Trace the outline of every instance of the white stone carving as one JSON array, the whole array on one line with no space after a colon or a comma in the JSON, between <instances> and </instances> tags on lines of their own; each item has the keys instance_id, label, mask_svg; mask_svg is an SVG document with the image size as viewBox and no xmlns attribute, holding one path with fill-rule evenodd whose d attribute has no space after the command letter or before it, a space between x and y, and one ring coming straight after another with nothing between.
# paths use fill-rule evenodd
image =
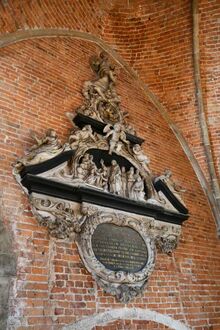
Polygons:
<instances>
[{"instance_id":1,"label":"white stone carving","mask_svg":"<svg viewBox=\"0 0 220 330\"><path fill-rule=\"evenodd\" d=\"M126 140L126 137L125 130L124 126L119 123L116 123L112 129L111 125L107 125L104 129L103 132L106 133L105 138L108 139L109 147L109 154L112 154L113 150L114 151L119 154L123 146L129 146L129 141Z\"/></svg>"},{"instance_id":2,"label":"white stone carving","mask_svg":"<svg viewBox=\"0 0 220 330\"><path fill-rule=\"evenodd\" d=\"M84 145L87 143L92 142L96 142L96 140L97 140L93 134L93 133L92 129L90 125L86 125L81 129L75 128L71 133L69 137L69 143L71 148L74 149L75 149L81 145L81 144Z\"/></svg>"},{"instance_id":3,"label":"white stone carving","mask_svg":"<svg viewBox=\"0 0 220 330\"><path fill-rule=\"evenodd\" d=\"M147 281L149 276L153 270L155 259L155 252L154 239L148 233L147 229L142 220L128 214L108 212L103 211L97 207L97 211L88 217L82 228L81 234L77 236L77 243L81 257L88 270L90 271L100 286L104 288L105 291L115 295L119 301L126 303L135 296L140 293ZM146 245L148 253L148 256L146 264L140 271L134 273L122 271L113 271L107 268L100 262L99 262L94 253L91 239L94 232L98 225L103 223L114 224L121 226L130 227L139 233L143 239Z\"/></svg>"},{"instance_id":4,"label":"white stone carving","mask_svg":"<svg viewBox=\"0 0 220 330\"><path fill-rule=\"evenodd\" d=\"M61 142L58 139L57 133L52 129L48 129L45 134L42 138L40 138L34 133L32 133L32 137L36 142L28 151L26 155L19 159L18 160L14 167L14 169L15 173L19 173L22 169L24 166L38 164L42 162L52 158L61 153L66 147L66 145L62 146Z\"/></svg>"},{"instance_id":5,"label":"white stone carving","mask_svg":"<svg viewBox=\"0 0 220 330\"><path fill-rule=\"evenodd\" d=\"M151 172L149 166L150 161L148 157L146 156L142 150L141 146L137 144L136 143L133 147L133 154L135 159L139 162L143 169L149 175L151 175Z\"/></svg>"},{"instance_id":6,"label":"white stone carving","mask_svg":"<svg viewBox=\"0 0 220 330\"><path fill-rule=\"evenodd\" d=\"M96 75L96 77L94 80L86 81L83 87L82 93L85 99L84 103L77 111L85 115L98 120L102 122L112 124L119 123L124 125L126 130L132 134L136 134L134 128L126 122L128 114L120 110L120 98L117 94L115 88L116 76L115 71L115 67L109 63L108 57L106 53L102 52L99 57L95 56L91 59L90 64L92 69Z\"/></svg>"},{"instance_id":7,"label":"white stone carving","mask_svg":"<svg viewBox=\"0 0 220 330\"><path fill-rule=\"evenodd\" d=\"M165 183L170 190L181 203L182 205L186 206L181 195L183 195L181 194L187 191L173 180L171 177L172 177L172 173L171 170L165 170L163 175L159 176L157 179L159 179Z\"/></svg>"}]
</instances>

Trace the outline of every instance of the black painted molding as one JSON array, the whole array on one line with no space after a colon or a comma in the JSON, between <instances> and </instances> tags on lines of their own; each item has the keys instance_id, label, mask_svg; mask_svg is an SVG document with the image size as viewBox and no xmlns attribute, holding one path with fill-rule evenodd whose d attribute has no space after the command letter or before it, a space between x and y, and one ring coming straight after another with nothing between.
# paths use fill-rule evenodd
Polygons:
<instances>
[{"instance_id":1,"label":"black painted molding","mask_svg":"<svg viewBox=\"0 0 220 330\"><path fill-rule=\"evenodd\" d=\"M161 207L156 205L150 204L146 202L141 202L133 200L102 191L98 189L87 187L85 185L81 186L80 185L76 186L70 185L40 177L26 172L21 181L22 185L28 189L29 195L33 192L46 195L77 202L81 203L84 202L120 210L141 215L152 217L158 220L170 223L181 225L184 221L188 219L189 215L181 213L176 212L168 211Z\"/></svg>"},{"instance_id":2,"label":"black painted molding","mask_svg":"<svg viewBox=\"0 0 220 330\"><path fill-rule=\"evenodd\" d=\"M188 210L175 196L171 191L167 185L161 180L158 178L157 177L154 181L154 185L156 190L158 191L162 191L162 192L174 207L180 212L184 214L188 214L189 211Z\"/></svg>"},{"instance_id":3,"label":"black painted molding","mask_svg":"<svg viewBox=\"0 0 220 330\"><path fill-rule=\"evenodd\" d=\"M69 150L64 152L63 152L55 157L46 161L43 162L35 165L31 165L24 167L20 174L22 178L28 173L33 174L39 174L47 171L59 165L64 162L69 160L75 154L75 150Z\"/></svg>"}]
</instances>

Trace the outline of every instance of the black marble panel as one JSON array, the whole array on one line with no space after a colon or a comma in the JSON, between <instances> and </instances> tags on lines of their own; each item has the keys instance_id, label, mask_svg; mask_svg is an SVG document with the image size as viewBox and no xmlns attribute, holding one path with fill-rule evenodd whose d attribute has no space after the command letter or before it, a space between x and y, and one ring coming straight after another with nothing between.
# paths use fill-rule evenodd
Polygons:
<instances>
[{"instance_id":1,"label":"black marble panel","mask_svg":"<svg viewBox=\"0 0 220 330\"><path fill-rule=\"evenodd\" d=\"M115 271L121 271L134 273L139 271L143 269L146 264L148 260L148 252L147 247L143 239L138 232L131 228L124 226L119 226L109 223L105 223L97 226L93 234L92 239L92 245L93 251L97 259L108 269Z\"/></svg>"}]
</instances>

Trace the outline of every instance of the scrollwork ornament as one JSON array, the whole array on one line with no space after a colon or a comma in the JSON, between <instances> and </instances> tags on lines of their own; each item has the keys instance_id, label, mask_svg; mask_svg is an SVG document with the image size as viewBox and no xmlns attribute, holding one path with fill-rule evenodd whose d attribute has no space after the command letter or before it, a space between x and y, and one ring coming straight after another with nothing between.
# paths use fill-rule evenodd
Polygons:
<instances>
[{"instance_id":1,"label":"scrollwork ornament","mask_svg":"<svg viewBox=\"0 0 220 330\"><path fill-rule=\"evenodd\" d=\"M155 242L157 247L161 252L166 254L171 255L173 251L177 248L178 242L178 238L177 236L173 234L169 234L168 236L158 236L155 238Z\"/></svg>"},{"instance_id":2,"label":"scrollwork ornament","mask_svg":"<svg viewBox=\"0 0 220 330\"><path fill-rule=\"evenodd\" d=\"M88 213L87 207L84 206L84 204L79 205L79 204L61 200L55 199L51 197L47 196L42 196L34 195L30 197L30 198L33 213L38 220L40 225L47 227L50 235L59 239L64 239L68 238L81 231L81 227L87 217Z\"/></svg>"},{"instance_id":3,"label":"scrollwork ornament","mask_svg":"<svg viewBox=\"0 0 220 330\"><path fill-rule=\"evenodd\" d=\"M85 265L100 285L106 292L110 292L115 295L120 301L127 302L141 291L147 281L149 276L154 269L155 259L155 247L153 238L142 232L143 224L140 220L133 217L122 214L116 214L109 212L100 211L89 217L82 227L81 235L77 235L77 243L81 257L83 260ZM121 227L122 226L129 227L138 232L145 244L147 249L148 255L146 263L142 269L135 272L121 271L114 271L107 268L96 258L92 246L92 236L98 225L103 223L114 224Z\"/></svg>"},{"instance_id":4,"label":"scrollwork ornament","mask_svg":"<svg viewBox=\"0 0 220 330\"><path fill-rule=\"evenodd\" d=\"M100 287L102 287L105 293L109 293L115 296L118 301L122 303L127 303L140 294L141 294L146 286L146 282L137 283L133 285L122 284L120 285L108 282L97 276L93 276L96 281Z\"/></svg>"}]
</instances>

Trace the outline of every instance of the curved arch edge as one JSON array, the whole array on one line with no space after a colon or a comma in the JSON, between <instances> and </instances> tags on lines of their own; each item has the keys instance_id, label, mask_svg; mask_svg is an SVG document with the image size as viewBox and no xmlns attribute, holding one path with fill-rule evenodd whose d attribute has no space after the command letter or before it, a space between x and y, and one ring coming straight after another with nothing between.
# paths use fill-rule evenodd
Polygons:
<instances>
[{"instance_id":1,"label":"curved arch edge","mask_svg":"<svg viewBox=\"0 0 220 330\"><path fill-rule=\"evenodd\" d=\"M104 325L117 320L129 319L130 320L142 320L151 321L162 324L166 326L170 327L170 329L179 330L190 330L190 328L181 322L174 319L169 316L153 311L149 309L133 308L121 308L119 309L115 309L92 315L87 317L72 324L63 327L62 330L92 330L95 326Z\"/></svg>"}]
</instances>

